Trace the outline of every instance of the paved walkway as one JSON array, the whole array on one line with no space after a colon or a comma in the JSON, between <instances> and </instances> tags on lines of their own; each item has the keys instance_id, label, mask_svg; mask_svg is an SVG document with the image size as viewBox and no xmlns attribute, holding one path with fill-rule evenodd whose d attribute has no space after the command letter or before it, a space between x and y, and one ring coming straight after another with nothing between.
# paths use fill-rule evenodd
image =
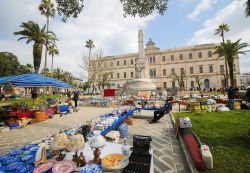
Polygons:
<instances>
[{"instance_id":1,"label":"paved walkway","mask_svg":"<svg viewBox=\"0 0 250 173\"><path fill-rule=\"evenodd\" d=\"M147 135L152 137L151 147L153 148L154 156L154 173L189 173L187 165L179 142L174 133L172 124L169 116L165 116L161 119L160 119L159 123L151 124L148 123L148 120L152 118L153 114L153 111L142 111L141 116L133 116L133 120L134 124L131 126L129 126L129 139L131 146L132 136L135 135Z\"/></svg>"},{"instance_id":2,"label":"paved walkway","mask_svg":"<svg viewBox=\"0 0 250 173\"><path fill-rule=\"evenodd\" d=\"M12 149L18 148L22 146L30 143L33 141L41 139L46 136L52 134L58 133L61 130L72 128L74 125L94 118L105 113L111 112L114 109L110 108L103 108L85 107L81 107L79 111L65 116L53 119L50 119L39 123L31 124L33 125L28 125L21 129L12 130L7 132L1 133L0 134L0 154L2 154L6 153Z\"/></svg>"}]
</instances>

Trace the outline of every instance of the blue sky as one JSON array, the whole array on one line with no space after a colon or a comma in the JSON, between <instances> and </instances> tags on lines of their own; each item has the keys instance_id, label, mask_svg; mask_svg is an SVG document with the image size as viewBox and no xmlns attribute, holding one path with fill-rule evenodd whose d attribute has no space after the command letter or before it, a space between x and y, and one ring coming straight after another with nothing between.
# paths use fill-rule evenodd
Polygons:
<instances>
[{"instance_id":1,"label":"blue sky","mask_svg":"<svg viewBox=\"0 0 250 173\"><path fill-rule=\"evenodd\" d=\"M147 41L151 37L157 44L162 49L178 47L186 46L189 40L191 40L195 32L202 28L203 23L206 19L214 17L216 13L227 5L233 1L220 0L216 1L210 1L216 4L209 8L195 18L190 20L187 16L194 11L195 7L202 1L198 0L170 0L168 8L165 15L156 17L155 19L149 22L145 29L145 37Z\"/></svg>"},{"instance_id":2,"label":"blue sky","mask_svg":"<svg viewBox=\"0 0 250 173\"><path fill-rule=\"evenodd\" d=\"M88 49L85 48L85 41L89 39L94 40L95 46L94 51L102 49L104 55L113 55L137 52L137 35L139 29L144 29L145 43L151 37L158 47L163 50L176 47L183 47L189 45L213 43L222 41L219 36L214 36L214 31L219 24L226 23L230 25L230 32L226 33L225 37L229 39L236 40L242 37L244 42L250 43L250 17L246 18L244 15L244 2L247 0L169 0L168 9L163 17L155 13L145 18L133 17L124 18L122 6L119 0L85 0L85 6L84 10L77 19L70 20L66 23L62 23L58 18L51 20L50 29L56 33L59 40L57 44L59 51L59 56L55 56L54 67L60 67L71 72L76 76L86 76L79 67L82 63L82 56L88 54ZM24 64L28 63L33 64L32 49L32 44L27 45L24 41L17 41L18 37L13 36L13 32L21 30L19 25L23 22L30 20L36 21L41 26L46 23L45 17L41 16L38 7L41 0L0 0L0 51L7 51L12 52L18 57L20 62ZM241 56L240 61L241 72L249 72L250 60L250 54L246 56ZM48 60L50 66L51 59ZM41 67L43 67L43 61Z\"/></svg>"}]
</instances>

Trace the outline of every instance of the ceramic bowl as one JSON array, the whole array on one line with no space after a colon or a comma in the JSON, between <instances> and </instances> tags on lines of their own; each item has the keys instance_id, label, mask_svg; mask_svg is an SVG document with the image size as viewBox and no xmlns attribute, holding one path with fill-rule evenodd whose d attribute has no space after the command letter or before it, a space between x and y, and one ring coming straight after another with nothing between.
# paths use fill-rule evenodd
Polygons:
<instances>
[{"instance_id":1,"label":"ceramic bowl","mask_svg":"<svg viewBox=\"0 0 250 173\"><path fill-rule=\"evenodd\" d=\"M102 169L101 165L93 164L87 164L87 165L83 167L80 171L80 173L102 173Z\"/></svg>"},{"instance_id":2,"label":"ceramic bowl","mask_svg":"<svg viewBox=\"0 0 250 173\"><path fill-rule=\"evenodd\" d=\"M102 164L103 168L104 171L113 172L122 172L123 169L129 164L129 160L128 157L125 156L121 154L108 154L110 155L106 155L102 160ZM118 161L118 164L112 167L110 167L106 166L104 162L105 162L105 158L107 158L115 156L115 155L119 155L124 157L122 159L119 163Z\"/></svg>"}]
</instances>

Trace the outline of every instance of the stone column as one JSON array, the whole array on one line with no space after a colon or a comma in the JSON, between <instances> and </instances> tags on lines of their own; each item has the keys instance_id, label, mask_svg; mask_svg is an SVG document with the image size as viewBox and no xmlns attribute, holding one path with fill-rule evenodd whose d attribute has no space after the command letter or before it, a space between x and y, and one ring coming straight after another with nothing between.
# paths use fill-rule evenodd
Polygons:
<instances>
[{"instance_id":1,"label":"stone column","mask_svg":"<svg viewBox=\"0 0 250 173\"><path fill-rule=\"evenodd\" d=\"M135 61L135 78L146 78L148 77L147 62L147 58L145 56L144 45L144 41L143 30L139 30L138 33L138 56Z\"/></svg>"}]
</instances>

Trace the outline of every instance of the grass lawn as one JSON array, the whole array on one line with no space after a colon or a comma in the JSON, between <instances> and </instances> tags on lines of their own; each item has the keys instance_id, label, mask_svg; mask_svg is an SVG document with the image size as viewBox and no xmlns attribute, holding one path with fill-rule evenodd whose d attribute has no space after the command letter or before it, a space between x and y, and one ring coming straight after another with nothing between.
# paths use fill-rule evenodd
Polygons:
<instances>
[{"instance_id":1,"label":"grass lawn","mask_svg":"<svg viewBox=\"0 0 250 173\"><path fill-rule=\"evenodd\" d=\"M25 103L29 105L30 106L32 106L32 99L30 98L17 98L15 99L11 99L3 101L0 101L0 105L3 104L8 103L12 104L17 103ZM40 104L44 105L46 100L49 98L55 99L53 98L59 98L59 95L53 95L51 96L40 96L36 99L35 100L35 106L39 105ZM63 95L62 97L64 98L67 97Z\"/></svg>"},{"instance_id":2,"label":"grass lawn","mask_svg":"<svg viewBox=\"0 0 250 173\"><path fill-rule=\"evenodd\" d=\"M237 110L229 112L217 112L205 113L207 112L199 113L174 113L175 118L178 117L190 117L191 121L192 121L193 131L199 136L203 143L207 144L209 146L213 156L214 162L214 169L212 170L204 171L207 173L250 173L250 137L247 136L250 128L250 111L244 110Z\"/></svg>"}]
</instances>

